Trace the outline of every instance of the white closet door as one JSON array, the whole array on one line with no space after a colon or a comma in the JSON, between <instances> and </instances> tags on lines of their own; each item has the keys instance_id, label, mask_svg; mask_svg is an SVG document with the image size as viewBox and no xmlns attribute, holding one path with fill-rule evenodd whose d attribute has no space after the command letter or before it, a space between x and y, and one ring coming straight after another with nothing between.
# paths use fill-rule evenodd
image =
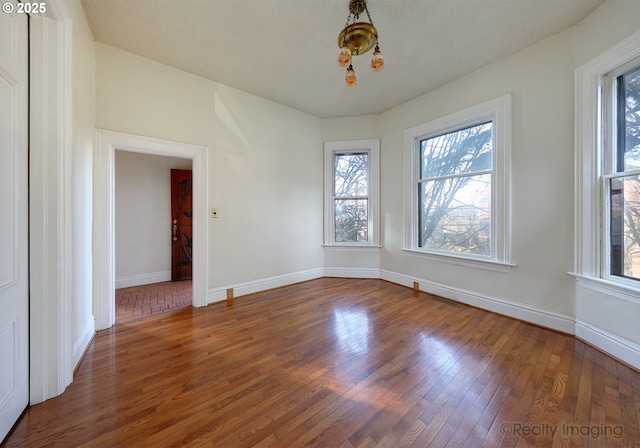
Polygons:
<instances>
[{"instance_id":1,"label":"white closet door","mask_svg":"<svg viewBox=\"0 0 640 448\"><path fill-rule=\"evenodd\" d=\"M28 318L28 201L28 37L27 15L16 13L16 2L3 0L0 15L0 442L4 439L11 428L28 404Z\"/></svg>"}]
</instances>

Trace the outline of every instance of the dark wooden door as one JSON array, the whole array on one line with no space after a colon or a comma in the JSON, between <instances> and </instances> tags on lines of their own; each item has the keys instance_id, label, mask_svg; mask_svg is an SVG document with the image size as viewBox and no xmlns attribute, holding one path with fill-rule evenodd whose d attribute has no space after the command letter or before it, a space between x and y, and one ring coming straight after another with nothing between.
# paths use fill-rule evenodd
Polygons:
<instances>
[{"instance_id":1,"label":"dark wooden door","mask_svg":"<svg viewBox=\"0 0 640 448\"><path fill-rule=\"evenodd\" d=\"M186 280L192 278L192 170L185 170L171 169L171 219L172 241L172 281Z\"/></svg>"}]
</instances>

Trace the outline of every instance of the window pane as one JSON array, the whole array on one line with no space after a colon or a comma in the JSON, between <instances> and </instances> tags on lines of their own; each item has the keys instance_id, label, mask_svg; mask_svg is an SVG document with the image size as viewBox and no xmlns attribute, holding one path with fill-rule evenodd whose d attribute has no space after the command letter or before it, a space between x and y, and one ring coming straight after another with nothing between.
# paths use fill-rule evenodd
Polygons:
<instances>
[{"instance_id":1,"label":"window pane","mask_svg":"<svg viewBox=\"0 0 640 448\"><path fill-rule=\"evenodd\" d=\"M611 205L610 216L610 270L612 275L631 277L640 280L640 180L635 176L610 179L610 201Z\"/></svg>"},{"instance_id":2,"label":"window pane","mask_svg":"<svg viewBox=\"0 0 640 448\"><path fill-rule=\"evenodd\" d=\"M334 161L334 195L338 197L368 196L368 153L358 153L356 154L336 154Z\"/></svg>"},{"instance_id":3,"label":"window pane","mask_svg":"<svg viewBox=\"0 0 640 448\"><path fill-rule=\"evenodd\" d=\"M364 242L368 240L368 199L335 199L335 242Z\"/></svg>"},{"instance_id":4,"label":"window pane","mask_svg":"<svg viewBox=\"0 0 640 448\"><path fill-rule=\"evenodd\" d=\"M492 121L453 132L422 140L420 144L421 154L421 167L420 178L423 179L488 170L492 170Z\"/></svg>"},{"instance_id":5,"label":"window pane","mask_svg":"<svg viewBox=\"0 0 640 448\"><path fill-rule=\"evenodd\" d=\"M620 120L621 131L618 135L620 142L620 147L624 153L624 165L623 170L640 169L640 66L632 71L628 72L620 77L622 82L620 84L622 96L620 103L624 105L624 110L619 110L624 117L624 121Z\"/></svg>"},{"instance_id":6,"label":"window pane","mask_svg":"<svg viewBox=\"0 0 640 448\"><path fill-rule=\"evenodd\" d=\"M426 181L419 184L419 243L420 247L471 254L491 255L491 174L445 179L431 181Z\"/></svg>"}]
</instances>

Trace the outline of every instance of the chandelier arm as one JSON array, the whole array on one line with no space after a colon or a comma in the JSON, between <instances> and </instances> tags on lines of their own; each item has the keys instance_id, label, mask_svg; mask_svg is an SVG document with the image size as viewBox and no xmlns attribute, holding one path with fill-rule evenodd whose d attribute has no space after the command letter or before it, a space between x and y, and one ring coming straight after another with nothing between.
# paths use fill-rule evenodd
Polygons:
<instances>
[{"instance_id":1,"label":"chandelier arm","mask_svg":"<svg viewBox=\"0 0 640 448\"><path fill-rule=\"evenodd\" d=\"M370 23L373 25L373 21L372 20L366 4L366 1L364 4L364 8Z\"/></svg>"},{"instance_id":2,"label":"chandelier arm","mask_svg":"<svg viewBox=\"0 0 640 448\"><path fill-rule=\"evenodd\" d=\"M351 11L348 15L345 25L343 29L346 29L348 27L349 23L352 14ZM346 46L347 44L346 39L347 38L343 39L342 46Z\"/></svg>"},{"instance_id":3,"label":"chandelier arm","mask_svg":"<svg viewBox=\"0 0 640 448\"><path fill-rule=\"evenodd\" d=\"M369 22L372 25L374 25L367 6L366 2L365 0L364 7L365 11L367 15ZM379 41L377 32L375 33L376 47L378 47L378 45Z\"/></svg>"}]
</instances>

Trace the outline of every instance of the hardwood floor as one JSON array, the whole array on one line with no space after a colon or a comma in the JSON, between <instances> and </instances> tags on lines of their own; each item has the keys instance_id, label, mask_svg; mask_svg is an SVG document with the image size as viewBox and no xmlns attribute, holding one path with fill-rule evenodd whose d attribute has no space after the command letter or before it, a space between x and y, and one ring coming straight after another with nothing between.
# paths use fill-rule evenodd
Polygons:
<instances>
[{"instance_id":1,"label":"hardwood floor","mask_svg":"<svg viewBox=\"0 0 640 448\"><path fill-rule=\"evenodd\" d=\"M68 390L60 396L29 408L3 445L9 447L280 447L311 446L334 447L554 447L640 447L640 374L573 338L464 305L456 307L430 299L428 295L380 280L353 280L324 278L201 308L190 308L127 323L97 333Z\"/></svg>"}]
</instances>

